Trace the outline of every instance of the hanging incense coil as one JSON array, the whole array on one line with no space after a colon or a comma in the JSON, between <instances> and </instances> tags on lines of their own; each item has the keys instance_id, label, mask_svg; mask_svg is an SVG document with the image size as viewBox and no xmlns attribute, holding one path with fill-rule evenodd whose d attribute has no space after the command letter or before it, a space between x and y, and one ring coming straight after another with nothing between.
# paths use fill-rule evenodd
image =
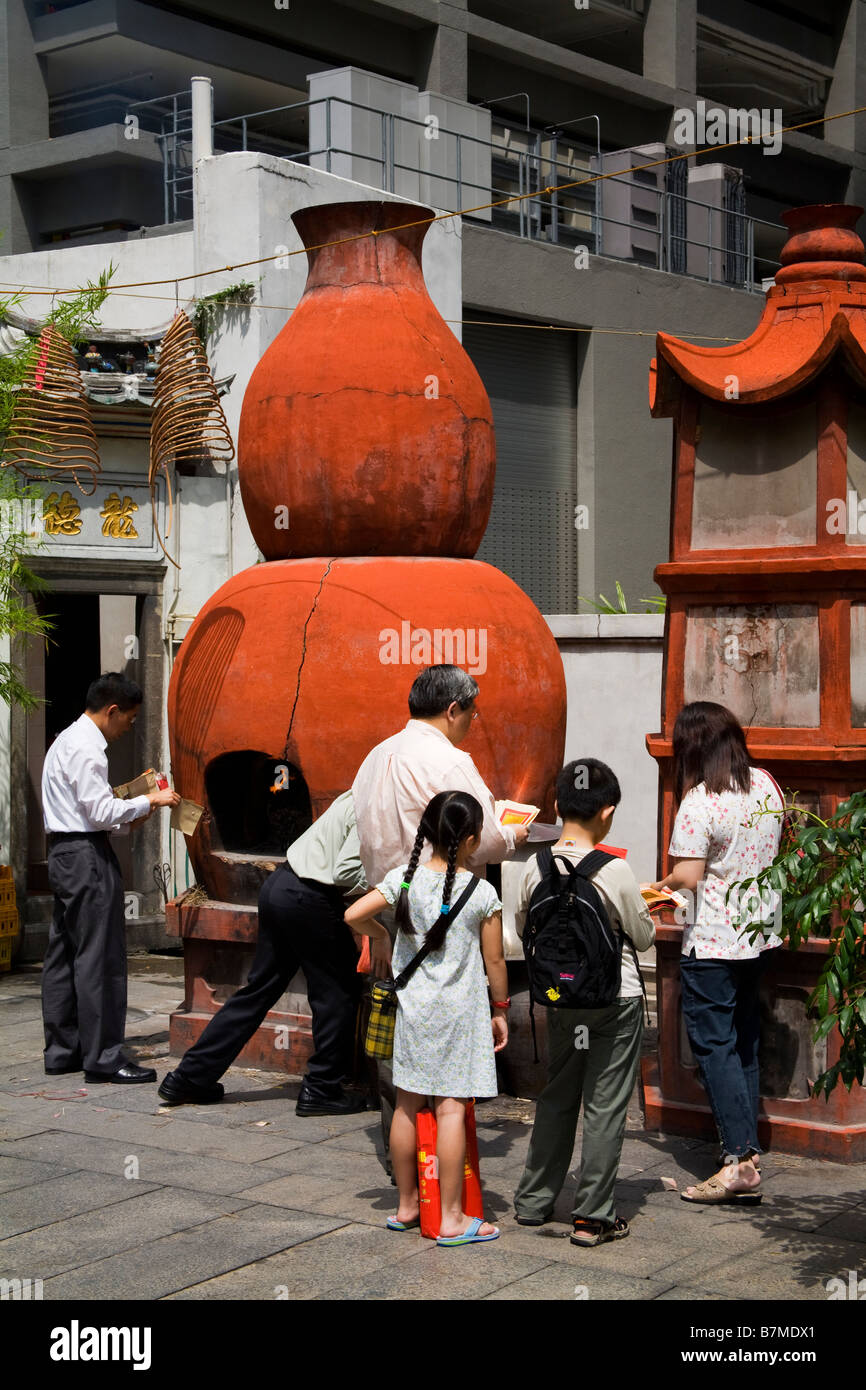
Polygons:
<instances>
[{"instance_id":1,"label":"hanging incense coil","mask_svg":"<svg viewBox=\"0 0 866 1390\"><path fill-rule=\"evenodd\" d=\"M44 480L48 471L51 476L71 475L81 492L92 496L101 468L97 442L85 389L71 346L54 325L49 324L42 331L30 355L26 376L17 393L0 463L4 467L14 468L21 476L33 480ZM88 474L89 490L82 485L78 473Z\"/></svg>"},{"instance_id":2,"label":"hanging incense coil","mask_svg":"<svg viewBox=\"0 0 866 1390\"><path fill-rule=\"evenodd\" d=\"M206 352L189 318L182 310L178 310L161 346L155 380L150 447L149 483L155 532L164 554L174 564L159 533L156 508L156 485L160 472L165 476L169 510L166 538L170 535L173 509L169 468L179 462L194 463L207 459L224 458L227 467L234 455L234 446L208 363Z\"/></svg>"}]
</instances>

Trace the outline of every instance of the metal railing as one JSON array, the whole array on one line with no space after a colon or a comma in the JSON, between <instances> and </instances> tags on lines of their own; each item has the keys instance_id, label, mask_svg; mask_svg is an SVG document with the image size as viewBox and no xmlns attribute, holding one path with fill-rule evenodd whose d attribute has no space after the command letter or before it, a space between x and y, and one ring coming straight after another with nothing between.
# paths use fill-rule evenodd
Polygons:
<instances>
[{"instance_id":1,"label":"metal railing","mask_svg":"<svg viewBox=\"0 0 866 1390\"><path fill-rule=\"evenodd\" d=\"M615 217L609 207L618 200L607 191L614 186L635 188L635 176L609 175L591 182L599 162L592 151L572 140L497 123L492 141L335 97L327 97L213 122L214 153L254 150L285 158L451 211L469 209L464 215L525 239L537 240L705 280L757 291L779 266L777 255L787 234L784 227L725 206L723 197L716 206L661 187L651 190L641 183L642 202L654 191L655 209L631 208L628 217ZM192 217L192 120L189 91L153 101L134 103L128 109L160 142L164 165L164 210L167 223ZM341 132L348 131L349 141L341 143Z\"/></svg>"}]
</instances>

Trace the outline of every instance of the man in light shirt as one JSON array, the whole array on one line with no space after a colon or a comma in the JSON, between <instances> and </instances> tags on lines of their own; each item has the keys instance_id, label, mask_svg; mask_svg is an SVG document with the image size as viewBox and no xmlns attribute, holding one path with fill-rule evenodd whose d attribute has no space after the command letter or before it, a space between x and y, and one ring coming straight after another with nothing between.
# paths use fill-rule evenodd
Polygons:
<instances>
[{"instance_id":1,"label":"man in light shirt","mask_svg":"<svg viewBox=\"0 0 866 1390\"><path fill-rule=\"evenodd\" d=\"M484 815L480 846L469 868L483 874L486 863L498 863L510 856L529 834L525 826L501 826L496 817L494 799L469 754L457 749L466 738L478 713L475 703L480 690L475 680L460 668L449 664L426 667L416 678L408 695L410 718L405 727L373 748L361 765L352 786L362 857L369 884L377 885L390 870L408 861L421 818L430 799L442 791L466 791L480 802ZM421 862L432 852L428 846Z\"/></svg>"},{"instance_id":2,"label":"man in light shirt","mask_svg":"<svg viewBox=\"0 0 866 1390\"><path fill-rule=\"evenodd\" d=\"M83 1071L87 1082L135 1083L156 1081L156 1072L129 1061L121 1050L125 1031L127 976L123 887L120 869L109 839L109 831L147 819L155 807L177 805L181 797L168 787L126 801L115 797L108 780L106 745L121 737L133 726L143 698L140 687L117 672L97 678L88 688L85 713L59 734L46 754L42 778L43 817L48 839L48 877L54 896L54 910L42 975L42 1007L45 1038L44 1063L47 1075Z\"/></svg>"},{"instance_id":3,"label":"man in light shirt","mask_svg":"<svg viewBox=\"0 0 866 1390\"><path fill-rule=\"evenodd\" d=\"M478 852L467 867L483 876L487 863L500 863L529 837L526 826L501 826L497 820L493 795L484 782L470 755L457 748L466 738L478 713L474 705L480 689L470 674L453 665L443 664L426 667L416 678L408 695L410 718L404 728L372 749L361 765L352 787L363 864L370 887L378 885L390 870L409 861L421 817L431 798L443 791L465 791L475 797L482 806L484 816ZM390 1063L378 1063L378 1080L382 1111L382 1130L386 1156L395 1099ZM390 952L375 941L371 945L371 966L373 979L390 973ZM392 914L381 914L393 936ZM422 853L421 863L431 855L429 844Z\"/></svg>"}]
</instances>

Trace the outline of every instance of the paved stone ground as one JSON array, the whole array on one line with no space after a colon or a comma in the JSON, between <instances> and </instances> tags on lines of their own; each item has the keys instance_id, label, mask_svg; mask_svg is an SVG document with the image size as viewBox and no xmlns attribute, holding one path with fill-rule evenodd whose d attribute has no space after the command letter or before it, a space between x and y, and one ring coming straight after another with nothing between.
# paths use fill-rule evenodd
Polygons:
<instances>
[{"instance_id":1,"label":"paved stone ground","mask_svg":"<svg viewBox=\"0 0 866 1390\"><path fill-rule=\"evenodd\" d=\"M556 1223L537 1230L514 1225L511 1202L528 1141L534 1105L507 1097L478 1106L478 1131L487 1213L503 1227L500 1241L460 1250L439 1249L415 1233L391 1234L383 1225L396 1200L378 1157L378 1114L300 1120L293 1111L298 1086L262 1072L234 1068L226 1075L227 1103L161 1111L154 1087L84 1086L83 1077L46 1078L42 1070L38 970L0 976L0 1277L42 1278L45 1299L222 1300L299 1299L600 1300L826 1300L829 1278L866 1277L866 1165L846 1166L774 1154L764 1158L764 1203L755 1209L689 1208L661 1180L674 1179L680 1188L714 1170L714 1149L702 1142L645 1135L636 1103L630 1116L618 1191L618 1210L633 1224L629 1239L587 1252L568 1243L568 1191L559 1202ZM180 981L147 974L131 977L128 1037L138 1060L151 1060L161 1076L168 1070L168 1014L180 1001Z\"/></svg>"}]
</instances>

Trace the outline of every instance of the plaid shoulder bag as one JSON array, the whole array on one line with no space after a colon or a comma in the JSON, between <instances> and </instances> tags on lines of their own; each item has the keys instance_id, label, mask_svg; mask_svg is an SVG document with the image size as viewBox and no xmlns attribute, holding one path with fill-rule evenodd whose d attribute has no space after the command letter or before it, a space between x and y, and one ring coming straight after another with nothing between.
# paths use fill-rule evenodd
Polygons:
<instances>
[{"instance_id":1,"label":"plaid shoulder bag","mask_svg":"<svg viewBox=\"0 0 866 1390\"><path fill-rule=\"evenodd\" d=\"M432 949L426 939L424 944L397 978L377 981L371 986L371 1007L364 1045L367 1056L380 1060L387 1060L392 1058L397 1006L397 992L403 988ZM446 924L450 925L472 895L479 881L478 876L473 876L455 904L450 909L446 917Z\"/></svg>"}]
</instances>

